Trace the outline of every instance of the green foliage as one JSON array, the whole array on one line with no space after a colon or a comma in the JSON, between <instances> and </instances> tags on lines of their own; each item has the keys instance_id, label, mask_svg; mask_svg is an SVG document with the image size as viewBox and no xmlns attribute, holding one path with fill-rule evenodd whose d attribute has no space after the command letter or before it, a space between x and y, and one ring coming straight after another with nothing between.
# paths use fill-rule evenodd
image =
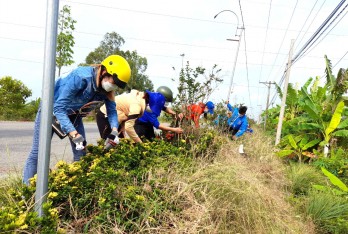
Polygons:
<instances>
[{"instance_id":1,"label":"green foliage","mask_svg":"<svg viewBox=\"0 0 348 234\"><path fill-rule=\"evenodd\" d=\"M303 158L312 158L316 156L308 150L312 148L318 144L321 140L320 139L316 139L310 140L310 139L308 135L293 137L293 135L289 135L285 137L284 137L281 142L280 147L285 146L282 150L278 151L277 154L280 157L284 157L286 156L296 160L299 160L299 162L303 162Z\"/></svg>"},{"instance_id":2,"label":"green foliage","mask_svg":"<svg viewBox=\"0 0 348 234\"><path fill-rule=\"evenodd\" d=\"M0 79L0 102L2 107L0 109L0 119L7 120L15 120L20 118L20 113L25 111L25 100L32 95L32 91L25 85L20 81L13 78L9 76L6 76Z\"/></svg>"},{"instance_id":3,"label":"green foliage","mask_svg":"<svg viewBox=\"0 0 348 234\"><path fill-rule=\"evenodd\" d=\"M198 67L194 69L189 66L189 62L188 61L186 67L181 70L179 79L178 94L176 100L176 105L180 108L185 108L181 111L186 111L186 106L190 104L201 102L205 103L208 101L211 94L218 86L223 80L219 77L219 73L222 69L217 69L217 65L214 65L211 71L207 75L206 69L202 67Z\"/></svg>"},{"instance_id":4,"label":"green foliage","mask_svg":"<svg viewBox=\"0 0 348 234\"><path fill-rule=\"evenodd\" d=\"M309 165L305 164L296 164L294 163L290 165L288 173L288 177L290 180L291 184L290 188L292 193L296 196L300 196L307 195L311 189L313 185L318 184L325 184L325 177L315 168Z\"/></svg>"},{"instance_id":5,"label":"green foliage","mask_svg":"<svg viewBox=\"0 0 348 234\"><path fill-rule=\"evenodd\" d=\"M98 47L88 54L83 65L94 64L99 64L108 56L113 54L117 54L123 56L128 62L131 68L131 77L126 89L128 90L135 89L142 91L145 90L153 90L153 83L145 73L147 68L147 58L138 55L137 51L125 51L121 50L121 48L125 42L125 41L120 35L115 32L110 33L106 33L103 39ZM124 90L119 89L116 93L122 93Z\"/></svg>"},{"instance_id":6,"label":"green foliage","mask_svg":"<svg viewBox=\"0 0 348 234\"><path fill-rule=\"evenodd\" d=\"M189 175L195 172L195 157L206 157L207 153L212 152L208 157L214 157L222 142L213 131L206 130L201 133L197 139L193 136L179 140L173 144L163 141L155 140L151 142L146 141L141 144L132 144L128 139L122 139L120 144L106 153L102 139L97 146L88 145L88 154L79 161L69 164L63 161L58 162L55 169L50 172L47 199L44 218L38 218L33 206L33 200L36 184L36 176L30 180L30 186L16 186L2 197L0 192L0 199L5 197L8 202L0 203L2 207L0 211L0 231L11 231L45 233L55 233L63 231L59 228L66 228L63 223L69 223L69 227L77 233L86 232L91 232L101 225L116 225L128 233L135 233L147 228L154 228L166 222L165 215L169 213L175 214L181 211L182 207L178 205L175 199L167 188L167 176L172 170L178 175Z\"/></svg>"},{"instance_id":7,"label":"green foliage","mask_svg":"<svg viewBox=\"0 0 348 234\"><path fill-rule=\"evenodd\" d=\"M309 78L303 86L299 89L295 89L292 84L289 84L282 133L283 137L279 146L281 149L277 154L282 157L287 156L296 156L301 160L301 154L311 158L320 156L325 146L330 147L330 151L335 150L335 147L342 147L347 149L348 138L347 103L347 98L343 96L348 87L348 72L344 69L340 69L336 78L332 73L332 68L330 60L325 55L326 67L326 83L322 88L320 85L320 77ZM277 114L269 117L267 125L269 130L273 132L277 124ZM289 135L299 137L306 140L308 144L306 147L302 143L302 146L297 145L299 141L294 141ZM269 110L269 113L279 114L278 107ZM281 93L281 91L278 86L278 92Z\"/></svg>"},{"instance_id":8,"label":"green foliage","mask_svg":"<svg viewBox=\"0 0 348 234\"><path fill-rule=\"evenodd\" d=\"M347 183L348 181L348 154L344 149L340 148L336 149L338 150L331 150L331 154L330 157L320 157L313 162L313 165L319 168L323 167L339 178Z\"/></svg>"},{"instance_id":9,"label":"green foliage","mask_svg":"<svg viewBox=\"0 0 348 234\"><path fill-rule=\"evenodd\" d=\"M342 101L340 101L337 106L334 113L333 114L329 125L325 130L325 141L328 142L329 142L330 138L331 138L330 134L335 130L340 123L342 115L342 113L344 106L344 102Z\"/></svg>"},{"instance_id":10,"label":"green foliage","mask_svg":"<svg viewBox=\"0 0 348 234\"><path fill-rule=\"evenodd\" d=\"M322 233L348 233L348 204L346 198L341 197L335 195L331 193L325 192L312 191L308 197L305 203L305 212L314 222L317 226L318 231Z\"/></svg>"},{"instance_id":11,"label":"green foliage","mask_svg":"<svg viewBox=\"0 0 348 234\"><path fill-rule=\"evenodd\" d=\"M121 50L120 51L120 47L125 43L125 41L120 35L115 32L110 32L112 33L107 33L104 35L104 39L101 41L99 46L93 51L88 54L85 60L86 64L99 64L108 56L114 54L119 54Z\"/></svg>"},{"instance_id":12,"label":"green foliage","mask_svg":"<svg viewBox=\"0 0 348 234\"><path fill-rule=\"evenodd\" d=\"M58 221L58 210L52 207L52 203L50 202L44 204L43 207L44 217L38 217L37 212L34 211L34 203L33 198L26 200L23 199L23 191L27 189L21 185L17 184L11 187L7 187L6 193L6 197L2 197L8 202L3 204L0 209L0 233L60 233L60 229L57 229Z\"/></svg>"},{"instance_id":13,"label":"green foliage","mask_svg":"<svg viewBox=\"0 0 348 234\"><path fill-rule=\"evenodd\" d=\"M321 169L325 176L326 175L328 177L331 183L339 188L339 189L348 194L348 187L339 179L334 175L332 174L324 168L322 167Z\"/></svg>"},{"instance_id":14,"label":"green foliage","mask_svg":"<svg viewBox=\"0 0 348 234\"><path fill-rule=\"evenodd\" d=\"M59 31L57 38L56 59L56 65L58 69L58 76L60 76L61 68L64 66L70 65L74 63L73 58L73 53L74 53L72 49L75 43L72 33L75 29L75 26L74 26L77 21L75 20L71 17L71 13L70 6L66 5L65 4L60 12L59 17L58 27Z\"/></svg>"}]
</instances>

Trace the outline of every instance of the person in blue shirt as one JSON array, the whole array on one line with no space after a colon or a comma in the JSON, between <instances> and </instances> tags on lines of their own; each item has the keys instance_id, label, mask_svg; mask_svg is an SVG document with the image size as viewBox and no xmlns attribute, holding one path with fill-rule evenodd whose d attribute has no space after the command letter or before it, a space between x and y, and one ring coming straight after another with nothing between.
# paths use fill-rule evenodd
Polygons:
<instances>
[{"instance_id":1,"label":"person in blue shirt","mask_svg":"<svg viewBox=\"0 0 348 234\"><path fill-rule=\"evenodd\" d=\"M232 116L227 120L227 123L229 128L229 132L231 133L233 141L234 140L235 140L241 136L246 132L248 125L248 121L246 115L247 107L245 106L241 106L238 108L233 108L229 102L227 100L226 102L227 106L230 111L232 112Z\"/></svg>"},{"instance_id":2,"label":"person in blue shirt","mask_svg":"<svg viewBox=\"0 0 348 234\"><path fill-rule=\"evenodd\" d=\"M109 142L114 142L118 141L118 136L117 132L118 124L115 100L115 88L124 88L130 79L131 71L129 64L124 58L118 55L110 55L99 65L93 66L79 67L74 70L64 78L60 78L56 81L54 91L53 115L56 119L60 129L64 135L59 137L63 138L68 135L72 148L74 157L74 161L78 161L80 157L86 154L84 146L86 145L86 137L82 117L79 113L79 109L86 104L92 101L100 101L105 102L110 124L112 129L109 139L114 140ZM36 117L34 131L32 148L26 161L23 173L23 183L28 185L30 179L37 173L39 138L39 131L41 119L41 106ZM53 128L54 132L57 129Z\"/></svg>"},{"instance_id":3,"label":"person in blue shirt","mask_svg":"<svg viewBox=\"0 0 348 234\"><path fill-rule=\"evenodd\" d=\"M158 119L157 119L160 115L162 110L166 110L165 106L166 100L164 95L158 92L154 92L146 91L145 98L147 105L143 116L137 119L134 127L136 132L140 138L143 137L150 140L155 138L154 128L159 129L166 131L171 131L180 134L183 132L183 129L179 127L173 128L159 123Z\"/></svg>"}]
</instances>

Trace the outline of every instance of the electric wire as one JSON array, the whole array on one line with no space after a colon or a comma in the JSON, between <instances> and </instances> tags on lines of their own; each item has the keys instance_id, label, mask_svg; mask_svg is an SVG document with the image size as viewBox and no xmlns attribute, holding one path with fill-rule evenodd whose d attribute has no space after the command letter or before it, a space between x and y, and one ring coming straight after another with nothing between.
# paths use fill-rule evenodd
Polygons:
<instances>
[{"instance_id":1,"label":"electric wire","mask_svg":"<svg viewBox=\"0 0 348 234\"><path fill-rule=\"evenodd\" d=\"M270 17L272 2L272 0L270 0L268 15L267 23L266 28L266 30L264 42L263 51L261 60L261 64L262 64L263 64L264 58L264 53L266 45L268 33L269 25ZM261 67L259 77L259 81L260 83L261 74L262 76L263 66L261 65Z\"/></svg>"},{"instance_id":2,"label":"electric wire","mask_svg":"<svg viewBox=\"0 0 348 234\"><path fill-rule=\"evenodd\" d=\"M348 54L348 49L345 54L340 58L332 68L332 69L336 67L347 54Z\"/></svg>"},{"instance_id":3,"label":"electric wire","mask_svg":"<svg viewBox=\"0 0 348 234\"><path fill-rule=\"evenodd\" d=\"M264 57L266 45L267 41L269 25L271 11L272 5L272 0L270 0L269 9L268 13L266 29L266 33L264 41L263 51L261 61L261 67L259 75L259 82L260 82L262 74L263 69ZM258 89L258 93L257 97L258 96L257 100L259 101L260 100L259 95L259 91Z\"/></svg>"},{"instance_id":4,"label":"electric wire","mask_svg":"<svg viewBox=\"0 0 348 234\"><path fill-rule=\"evenodd\" d=\"M333 17L343 4L345 1L346 0L342 0L330 14L325 20L319 27L316 31L305 44L300 50L294 57L292 60L295 61L297 61L297 57L298 59L302 54L305 49L309 47L309 46L312 42L323 29Z\"/></svg>"},{"instance_id":5,"label":"electric wire","mask_svg":"<svg viewBox=\"0 0 348 234\"><path fill-rule=\"evenodd\" d=\"M303 34L300 41L297 44L297 45L294 50L296 51L302 41L307 33L310 27L313 23L317 16L321 10L326 1L327 0L324 0L320 7L313 18L311 22L308 26L306 30Z\"/></svg>"},{"instance_id":6,"label":"electric wire","mask_svg":"<svg viewBox=\"0 0 348 234\"><path fill-rule=\"evenodd\" d=\"M275 65L275 63L277 59L281 48L285 39L285 37L288 31L288 29L292 21L292 19L294 15L296 8L297 8L298 0L297 0L293 10L285 33L277 54L275 59L274 60L273 65ZM275 100L275 96L274 95L272 99L269 103L268 107L265 108L269 108L269 107L274 100ZM280 84L279 87L283 81L283 80L285 76L283 74L283 76L278 84ZM269 78L271 74L272 70L274 66L272 66L272 68L271 69L267 80L269 80Z\"/></svg>"},{"instance_id":7,"label":"electric wire","mask_svg":"<svg viewBox=\"0 0 348 234\"><path fill-rule=\"evenodd\" d=\"M316 1L313 6L305 21L302 26L295 40L295 43L299 37L299 36L301 33L308 20L312 13L312 12L316 5L318 1L319 0L316 0Z\"/></svg>"},{"instance_id":8,"label":"electric wire","mask_svg":"<svg viewBox=\"0 0 348 234\"><path fill-rule=\"evenodd\" d=\"M295 40L295 42L296 42L303 29L306 24L306 23L310 16L318 1L319 0L316 0L316 1L307 17L298 34ZM275 77L280 76L278 75L281 71L281 68L283 67L279 67L279 70L274 74L276 74ZM313 19L313 20L309 26L312 24L317 15L320 10L322 8L320 8L316 15ZM285 64L287 59L286 56L281 64ZM308 26L306 32L302 35L304 36L308 30L309 28ZM324 5L322 3L321 7ZM286 66L283 68L286 69ZM325 3L326 0L324 0ZM282 82L283 81L279 82L282 83ZM302 36L302 38L301 41L303 38Z\"/></svg>"},{"instance_id":9,"label":"electric wire","mask_svg":"<svg viewBox=\"0 0 348 234\"><path fill-rule=\"evenodd\" d=\"M246 69L246 74L248 89L249 99L249 103L251 107L251 101L250 84L249 80L248 63L247 54L246 47L247 49L246 42L246 36L245 36L246 34L244 20L242 8L240 0L239 1L239 3L241 15L242 21L242 25L244 32L244 47L245 53ZM240 39L241 41L241 38Z\"/></svg>"},{"instance_id":10,"label":"electric wire","mask_svg":"<svg viewBox=\"0 0 348 234\"><path fill-rule=\"evenodd\" d=\"M298 2L298 0L296 0L296 3L293 9L289 22L287 26L287 28L282 40L281 44L278 50L278 52L275 59L274 60L273 64L275 64L276 60L277 62L278 55L283 44L287 33L290 25L292 21L292 19L296 10ZM269 74L267 80L269 80L271 73L273 69L271 69Z\"/></svg>"},{"instance_id":11,"label":"electric wire","mask_svg":"<svg viewBox=\"0 0 348 234\"><path fill-rule=\"evenodd\" d=\"M323 34L332 24L332 23L336 21L336 20L348 6L348 3L336 16L330 23L320 34L302 54L295 62L304 57L308 54L319 44L323 41L326 37L337 25L342 19L346 16L347 12L343 15L333 27L329 30L325 36L323 36L317 44L315 44L317 41Z\"/></svg>"},{"instance_id":12,"label":"electric wire","mask_svg":"<svg viewBox=\"0 0 348 234\"><path fill-rule=\"evenodd\" d=\"M323 34L321 33L317 39L316 37L319 33L328 23L336 13L341 7L345 1L346 0L342 0L331 13L327 18L316 31L312 36L305 44L302 48L292 60L292 63L290 67L285 70L285 71L279 83L279 87L281 85L285 77L285 74L287 70L288 69L299 59L299 56L301 56L310 48L310 44L312 47L312 41L313 41L315 37L316 39L314 42L318 40L318 38ZM335 18L326 28L324 31L325 32L332 23L333 21L337 19L337 18L347 6L335 17ZM272 99L272 103L274 102L277 94L276 92ZM341 20L343 18L342 16ZM336 23L335 27L337 25ZM305 51L305 52L302 51L306 50Z\"/></svg>"}]
</instances>

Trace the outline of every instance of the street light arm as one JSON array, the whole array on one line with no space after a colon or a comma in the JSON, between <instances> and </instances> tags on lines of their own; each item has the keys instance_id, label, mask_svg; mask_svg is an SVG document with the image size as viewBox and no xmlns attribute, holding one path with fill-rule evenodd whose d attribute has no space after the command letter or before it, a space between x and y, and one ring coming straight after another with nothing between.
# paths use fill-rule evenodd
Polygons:
<instances>
[{"instance_id":1,"label":"street light arm","mask_svg":"<svg viewBox=\"0 0 348 234\"><path fill-rule=\"evenodd\" d=\"M221 11L214 16L214 20L220 13L227 11L228 11L232 13L236 16L237 20L237 30L239 26L239 19L237 15L234 11L230 10L223 10Z\"/></svg>"}]
</instances>

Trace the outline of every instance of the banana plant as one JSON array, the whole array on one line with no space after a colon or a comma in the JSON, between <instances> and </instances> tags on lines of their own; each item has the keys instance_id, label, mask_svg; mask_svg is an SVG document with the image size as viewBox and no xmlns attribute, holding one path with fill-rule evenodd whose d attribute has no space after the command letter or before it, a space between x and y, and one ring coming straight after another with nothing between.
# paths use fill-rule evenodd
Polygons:
<instances>
[{"instance_id":1,"label":"banana plant","mask_svg":"<svg viewBox=\"0 0 348 234\"><path fill-rule=\"evenodd\" d=\"M313 185L313 189L314 188L320 191L329 191L336 195L348 195L348 189L347 185L343 183L340 179L331 173L323 167L321 167L321 169L325 176L330 180L331 184L336 186L338 189L320 185Z\"/></svg>"},{"instance_id":2,"label":"banana plant","mask_svg":"<svg viewBox=\"0 0 348 234\"><path fill-rule=\"evenodd\" d=\"M319 139L309 140L309 137L306 135L302 136L298 136L294 138L293 135L289 135L285 138L287 138L287 142L289 143L286 148L276 153L280 157L292 157L294 156L298 158L299 162L303 161L304 156L308 158L313 158L317 156L312 153L312 152L307 150L317 145L321 140Z\"/></svg>"}]
</instances>

